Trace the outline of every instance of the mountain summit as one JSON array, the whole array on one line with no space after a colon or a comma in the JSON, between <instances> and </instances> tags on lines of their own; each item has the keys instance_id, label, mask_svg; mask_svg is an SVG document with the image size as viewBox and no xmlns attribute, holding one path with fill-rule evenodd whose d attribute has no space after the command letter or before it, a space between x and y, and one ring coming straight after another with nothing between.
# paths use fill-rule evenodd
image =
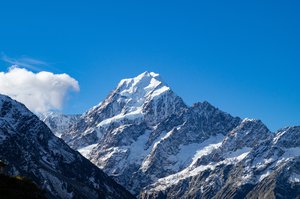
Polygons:
<instances>
[{"instance_id":1,"label":"mountain summit","mask_svg":"<svg viewBox=\"0 0 300 199\"><path fill-rule=\"evenodd\" d=\"M182 100L174 94L172 90L162 81L160 75L152 72L144 72L136 77L128 79L121 80L115 90L98 106L91 110L87 114L97 111L101 112L105 109L111 109L111 119L115 120L130 119L140 118L146 115L152 107L153 115L153 120L162 119L175 111L175 106L179 103L183 104ZM107 120L106 123L111 121L112 120Z\"/></svg>"},{"instance_id":2,"label":"mountain summit","mask_svg":"<svg viewBox=\"0 0 300 199\"><path fill-rule=\"evenodd\" d=\"M162 121L174 114L178 114L187 108L182 99L175 94L167 85L163 83L159 75L152 72L144 72L136 77L128 79L123 79L111 93L107 96L105 100L82 115L78 122L69 131L61 137L68 142L73 147L77 149L97 143L100 140L108 133L108 129L113 125L124 125L133 123L138 124L145 123L149 128Z\"/></svg>"},{"instance_id":3,"label":"mountain summit","mask_svg":"<svg viewBox=\"0 0 300 199\"><path fill-rule=\"evenodd\" d=\"M111 112L111 116L109 120L103 121L103 124L110 122L113 120L131 119L140 118L144 116L149 106L156 106L153 108L161 108L157 107L157 103L163 96L167 100L176 100L177 97L175 95L166 84L163 83L159 75L155 73L151 72L145 72L134 78L126 79L121 80L115 90L97 107L90 111L96 111L101 111L108 108L115 108ZM160 110L156 109L154 110L155 118L163 117L160 112L161 110L164 114L168 114L168 110L170 103L163 103L164 107ZM88 114L90 114L89 110Z\"/></svg>"}]
</instances>

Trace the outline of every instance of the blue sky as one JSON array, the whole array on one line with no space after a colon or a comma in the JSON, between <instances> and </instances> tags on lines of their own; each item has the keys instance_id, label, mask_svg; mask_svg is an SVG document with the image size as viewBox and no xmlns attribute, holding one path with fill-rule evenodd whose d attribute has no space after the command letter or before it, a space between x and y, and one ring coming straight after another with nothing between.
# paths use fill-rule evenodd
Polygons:
<instances>
[{"instance_id":1,"label":"blue sky","mask_svg":"<svg viewBox=\"0 0 300 199\"><path fill-rule=\"evenodd\" d=\"M32 63L23 67L36 72L43 70L55 73L66 73L79 81L81 91L68 97L63 111L69 113L80 113L97 104L116 86L120 79L135 76L147 70L160 73L165 81L188 104L205 100L233 115L242 117L259 118L273 130L289 125L300 125L300 28L300 1L157 1L46 1L13 1L0 2L0 50L2 57L0 64L0 71L6 71L11 64L5 58Z\"/></svg>"}]
</instances>

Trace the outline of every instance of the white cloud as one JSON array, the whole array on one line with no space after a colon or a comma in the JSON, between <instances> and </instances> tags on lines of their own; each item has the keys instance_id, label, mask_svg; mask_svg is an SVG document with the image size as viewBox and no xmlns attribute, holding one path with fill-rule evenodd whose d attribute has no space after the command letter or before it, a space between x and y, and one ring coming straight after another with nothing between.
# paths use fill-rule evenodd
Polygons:
<instances>
[{"instance_id":1,"label":"white cloud","mask_svg":"<svg viewBox=\"0 0 300 199\"><path fill-rule=\"evenodd\" d=\"M79 91L79 85L77 81L73 78L66 74L54 74L50 72L43 71L35 73L23 68L19 68L13 65L8 72L0 72L0 93L11 97L25 104L28 108L34 112L43 112L55 109L61 109L65 98L69 91Z\"/></svg>"}]
</instances>

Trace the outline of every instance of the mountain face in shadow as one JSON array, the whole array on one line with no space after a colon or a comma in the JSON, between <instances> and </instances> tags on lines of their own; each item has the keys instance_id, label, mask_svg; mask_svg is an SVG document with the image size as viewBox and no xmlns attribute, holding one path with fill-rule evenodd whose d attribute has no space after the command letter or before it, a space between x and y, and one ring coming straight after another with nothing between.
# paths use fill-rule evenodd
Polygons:
<instances>
[{"instance_id":1,"label":"mountain face in shadow","mask_svg":"<svg viewBox=\"0 0 300 199\"><path fill-rule=\"evenodd\" d=\"M62 140L55 136L47 126L36 116L32 113L22 104L6 96L0 95L0 160L7 162L6 173L12 176L22 175L30 179L40 188L44 190L46 198L134 198L131 194L104 173L97 167L91 163L77 152L72 149Z\"/></svg>"}]
</instances>

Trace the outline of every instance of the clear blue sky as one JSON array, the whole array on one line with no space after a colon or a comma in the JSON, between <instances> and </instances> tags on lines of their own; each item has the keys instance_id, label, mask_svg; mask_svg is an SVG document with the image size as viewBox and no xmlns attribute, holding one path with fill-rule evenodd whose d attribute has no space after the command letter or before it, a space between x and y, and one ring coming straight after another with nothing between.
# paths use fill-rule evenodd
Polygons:
<instances>
[{"instance_id":1,"label":"clear blue sky","mask_svg":"<svg viewBox=\"0 0 300 199\"><path fill-rule=\"evenodd\" d=\"M24 56L48 62L40 69L60 73L64 72L79 80L81 92L71 95L63 111L69 113L80 113L101 101L116 85L122 78L134 76L146 70L160 73L169 86L190 105L195 102L206 100L223 110L233 115L242 117L259 118L273 130L289 125L300 125L300 1L293 0L289 1L175 1L142 1L85 1L81 0L71 1L13 1L0 2L0 53L17 59ZM1 61L0 70L5 71L10 64Z\"/></svg>"}]
</instances>

